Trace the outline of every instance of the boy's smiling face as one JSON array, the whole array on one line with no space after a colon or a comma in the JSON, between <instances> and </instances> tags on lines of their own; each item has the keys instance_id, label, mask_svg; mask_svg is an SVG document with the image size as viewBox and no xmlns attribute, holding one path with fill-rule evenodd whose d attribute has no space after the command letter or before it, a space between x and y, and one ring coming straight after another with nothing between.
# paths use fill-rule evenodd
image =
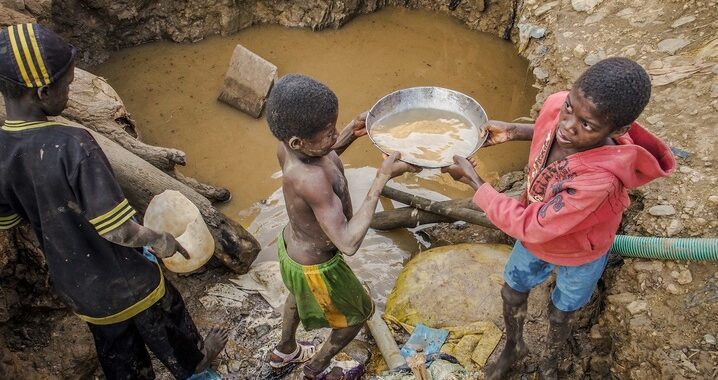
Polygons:
<instances>
[{"instance_id":1,"label":"boy's smiling face","mask_svg":"<svg viewBox=\"0 0 718 380\"><path fill-rule=\"evenodd\" d=\"M610 142L610 138L616 137L626 133L630 126L613 126L607 116L599 113L596 104L589 98L585 97L584 92L574 86L566 98L561 108L556 136L556 142L562 148L575 152L580 152L602 146Z\"/></svg>"}]
</instances>

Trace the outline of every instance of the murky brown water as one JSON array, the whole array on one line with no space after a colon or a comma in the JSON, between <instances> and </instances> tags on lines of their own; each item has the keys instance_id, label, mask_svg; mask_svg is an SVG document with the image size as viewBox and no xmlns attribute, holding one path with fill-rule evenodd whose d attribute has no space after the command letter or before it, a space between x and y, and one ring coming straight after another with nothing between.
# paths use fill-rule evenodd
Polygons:
<instances>
[{"instance_id":1,"label":"murky brown water","mask_svg":"<svg viewBox=\"0 0 718 380\"><path fill-rule=\"evenodd\" d=\"M376 145L386 152L398 151L402 153L402 160L424 167L434 168L449 165L453 162L452 157L456 154L467 158L477 147L480 135L477 127L461 115L448 111L423 108L417 108L389 115L379 120L370 128L370 135Z\"/></svg>"},{"instance_id":2,"label":"murky brown water","mask_svg":"<svg viewBox=\"0 0 718 380\"><path fill-rule=\"evenodd\" d=\"M268 211L268 206L278 213L276 191L281 184L276 157L276 143L263 118L255 119L216 101L234 46L239 43L275 64L281 75L293 72L304 73L324 82L337 93L340 107L339 129L383 96L398 89L417 86L438 86L457 90L475 98L492 119L508 120L527 115L535 96L527 70L527 63L518 57L512 45L493 36L471 31L449 16L432 12L401 9L386 9L373 14L359 17L340 29L318 32L267 25L253 27L228 37L213 37L194 44L159 42L119 51L107 62L91 71L107 78L123 99L136 122L144 140L149 143L182 149L187 153L189 165L181 170L184 174L230 189L234 198L221 208L226 214L248 227L259 214L261 219ZM478 151L479 171L488 179L496 179L501 172L520 169L526 164L528 144L511 143ZM439 192L450 197L465 197L471 194L468 187L453 182L435 171L426 170L418 175L399 179L403 185L436 198ZM413 236L405 231L391 234L370 234L364 247L381 247L400 251L380 263L392 274L399 273L401 256L417 249ZM366 139L361 139L342 155L343 163L358 170L352 174L367 183L373 176L360 168L379 165L380 152ZM264 222L257 220L249 228L265 245L272 242L276 228L263 228ZM368 270L375 270L376 262L369 264L367 259L362 265ZM273 248L267 247L260 257L271 257ZM255 205L271 196L268 205Z\"/></svg>"}]
</instances>

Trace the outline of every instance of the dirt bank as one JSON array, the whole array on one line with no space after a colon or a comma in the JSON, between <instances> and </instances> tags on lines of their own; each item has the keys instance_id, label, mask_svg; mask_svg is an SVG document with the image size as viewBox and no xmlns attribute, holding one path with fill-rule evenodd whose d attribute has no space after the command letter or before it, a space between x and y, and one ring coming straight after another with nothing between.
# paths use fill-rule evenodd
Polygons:
<instances>
[{"instance_id":1,"label":"dirt bank","mask_svg":"<svg viewBox=\"0 0 718 380\"><path fill-rule=\"evenodd\" d=\"M1 2L0 21L5 24L38 20L58 28L82 50L85 64L103 61L114 49L159 39L190 43L212 34L229 34L256 23L271 23L316 29L340 26L352 17L392 4L450 12L471 28L502 36L507 31L530 63L540 91L536 108L549 93L566 88L588 66L604 56L621 55L635 59L654 75L653 99L639 121L680 151L680 170L671 178L658 181L633 193L634 206L624 219L623 231L628 234L709 237L718 235L718 199L715 147L718 135L714 127L718 122L718 27L718 1L590 0L461 1L454 12L448 10L449 1L206 1L188 1L19 0ZM612 376L620 378L715 378L717 369L718 267L715 263L660 263L641 260L617 260L605 278L606 300L598 298L595 310L603 312L582 318L569 359L563 367L568 378ZM76 378L95 371L91 341L85 327L54 302L38 264L10 242L0 240L0 274L3 283L0 306L0 329L14 360L30 363L36 377ZM222 358L222 365L238 379L250 375L258 362L259 347L273 339L277 317L258 302L256 308L240 313L247 321L231 320L237 324L233 354ZM539 345L546 320L540 293L532 298L529 345ZM451 242L483 240L487 235L472 227L458 229L441 225L437 237ZM202 275L176 281L188 294L228 276L217 269ZM534 372L537 358L533 354L520 367L514 378ZM211 319L197 302L190 306L198 314L199 324ZM660 205L667 215L654 217L649 210ZM260 314L270 312L272 321L259 323ZM245 337L262 336L254 342Z\"/></svg>"}]
</instances>

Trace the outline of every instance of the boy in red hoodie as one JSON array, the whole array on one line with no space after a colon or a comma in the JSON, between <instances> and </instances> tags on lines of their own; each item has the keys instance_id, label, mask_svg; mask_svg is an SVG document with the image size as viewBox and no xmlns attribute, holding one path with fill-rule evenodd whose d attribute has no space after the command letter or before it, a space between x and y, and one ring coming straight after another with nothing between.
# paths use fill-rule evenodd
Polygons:
<instances>
[{"instance_id":1,"label":"boy in red hoodie","mask_svg":"<svg viewBox=\"0 0 718 380\"><path fill-rule=\"evenodd\" d=\"M480 178L466 158L455 157L455 165L445 169L454 179L467 183L477 190L473 200L496 226L517 240L504 272L505 283L501 291L506 332L506 345L497 362L487 368L487 380L504 378L513 364L528 352L522 335L529 291L544 282L555 268L559 268L549 307L548 346L540 364L540 376L545 379L557 379L558 354L570 333L570 325L574 312L588 302L606 264L608 253L620 224L623 212L629 204L628 190L645 184L656 178L669 175L675 169L675 159L667 146L635 121L649 101L651 90L650 78L641 66L627 58L608 58L592 66L579 77L569 92L559 92L547 98L534 124L512 124L492 120L486 125L489 135L487 146L511 140L531 140L527 188L520 201L499 193Z\"/></svg>"}]
</instances>

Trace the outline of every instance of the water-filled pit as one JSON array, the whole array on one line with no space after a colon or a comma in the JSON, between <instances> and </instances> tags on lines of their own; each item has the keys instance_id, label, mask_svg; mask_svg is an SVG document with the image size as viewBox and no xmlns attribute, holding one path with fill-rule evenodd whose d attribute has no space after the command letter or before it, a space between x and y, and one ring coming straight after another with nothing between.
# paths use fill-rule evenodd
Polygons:
<instances>
[{"instance_id":1,"label":"water-filled pit","mask_svg":"<svg viewBox=\"0 0 718 380\"><path fill-rule=\"evenodd\" d=\"M381 97L398 89L417 86L440 86L464 93L479 101L491 119L509 120L528 115L534 100L533 77L528 73L527 62L518 56L513 45L492 35L475 32L449 16L426 11L389 8L355 19L340 29L317 32L270 25L255 26L226 37L211 37L194 44L155 42L115 52L109 61L91 70L105 77L121 96L146 142L185 150L189 164L180 171L202 181L229 188L233 195L232 200L220 208L229 216L248 227L264 247L259 260L272 260L277 253L272 244L279 230L287 221L281 200L279 167L276 158L276 142L263 117L255 119L216 100L235 44L241 44L276 65L280 76L287 73L303 73L324 82L338 95L340 110L338 125L340 129L361 112L367 110ZM390 289L403 261L420 248L413 234L403 231L380 233L370 231L360 252L350 260L356 271L380 288L377 295L381 301ZM354 143L341 157L346 166L355 207L359 205L373 177L372 167L377 167L381 160L380 152L365 138ZM479 170L486 179L494 180L504 172L522 169L527 159L528 143L512 143L480 150L477 156ZM456 184L437 170L427 170L417 175L406 175L396 181L402 186L435 199L467 197L472 194L467 186Z\"/></svg>"}]
</instances>

